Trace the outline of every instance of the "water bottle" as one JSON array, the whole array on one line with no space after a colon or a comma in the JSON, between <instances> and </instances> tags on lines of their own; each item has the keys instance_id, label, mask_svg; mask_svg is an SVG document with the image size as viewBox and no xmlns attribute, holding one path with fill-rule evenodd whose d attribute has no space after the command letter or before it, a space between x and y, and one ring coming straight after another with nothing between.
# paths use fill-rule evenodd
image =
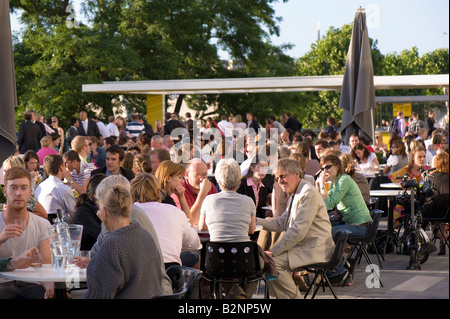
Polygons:
<instances>
[{"instance_id":1,"label":"water bottle","mask_svg":"<svg viewBox=\"0 0 450 319\"><path fill-rule=\"evenodd\" d=\"M50 244L51 244L52 258L53 262L53 266L58 269L63 269L67 264L68 260L70 257L71 242L69 228L68 224L64 221L62 211L59 209L56 210L57 217L53 226L52 225L54 234Z\"/></svg>"},{"instance_id":2,"label":"water bottle","mask_svg":"<svg viewBox=\"0 0 450 319\"><path fill-rule=\"evenodd\" d=\"M402 243L399 239L397 242L397 254L402 254Z\"/></svg>"}]
</instances>

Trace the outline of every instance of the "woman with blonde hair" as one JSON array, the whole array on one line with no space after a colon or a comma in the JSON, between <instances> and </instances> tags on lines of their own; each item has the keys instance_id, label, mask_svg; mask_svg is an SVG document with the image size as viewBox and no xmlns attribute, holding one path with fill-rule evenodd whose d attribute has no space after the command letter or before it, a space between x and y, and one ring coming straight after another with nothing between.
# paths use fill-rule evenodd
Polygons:
<instances>
[{"instance_id":1,"label":"woman with blonde hair","mask_svg":"<svg viewBox=\"0 0 450 319\"><path fill-rule=\"evenodd\" d=\"M151 161L149 155L145 154L137 154L134 156L132 168L135 173L135 174L143 172L150 173L152 172Z\"/></svg>"},{"instance_id":2,"label":"woman with blonde hair","mask_svg":"<svg viewBox=\"0 0 450 319\"><path fill-rule=\"evenodd\" d=\"M181 254L182 251L194 251L200 249L201 245L197 232L191 225L185 214L175 206L167 204L161 203L161 184L155 176L147 173L138 173L131 182L131 196L134 204L143 210L154 226L160 245L164 261L166 268L175 264L198 268L199 264L199 256L191 253Z\"/></svg>"},{"instance_id":3,"label":"woman with blonde hair","mask_svg":"<svg viewBox=\"0 0 450 319\"><path fill-rule=\"evenodd\" d=\"M52 149L53 144L53 140L52 136L48 135L42 138L40 142L42 147L37 153L37 154L39 158L39 163L42 167L43 166L43 162L45 157L50 154L58 154L58 153L53 147Z\"/></svg>"},{"instance_id":4,"label":"woman with blonde hair","mask_svg":"<svg viewBox=\"0 0 450 319\"><path fill-rule=\"evenodd\" d=\"M161 256L156 242L146 230L138 223L130 223L132 199L129 190L123 185L117 184L109 188L105 178L98 186L95 194L99 204L99 209L97 214L104 226L110 233L86 268L88 289L86 295L86 299L148 299L161 295L163 291L161 284L163 273L161 267Z\"/></svg>"},{"instance_id":5,"label":"woman with blonde hair","mask_svg":"<svg viewBox=\"0 0 450 319\"><path fill-rule=\"evenodd\" d=\"M53 116L52 118L51 116L52 126L59 135L61 137L60 142L59 149L60 147L60 154L62 155L64 152L64 130L59 126L59 122L57 118Z\"/></svg>"}]
</instances>

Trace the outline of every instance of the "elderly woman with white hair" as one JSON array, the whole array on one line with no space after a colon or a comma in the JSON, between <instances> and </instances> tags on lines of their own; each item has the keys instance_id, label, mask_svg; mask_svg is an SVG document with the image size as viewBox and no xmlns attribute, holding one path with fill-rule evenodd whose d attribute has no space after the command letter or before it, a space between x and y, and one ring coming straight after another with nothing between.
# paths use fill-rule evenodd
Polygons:
<instances>
[{"instance_id":1,"label":"elderly woman with white hair","mask_svg":"<svg viewBox=\"0 0 450 319\"><path fill-rule=\"evenodd\" d=\"M250 241L249 234L253 234L256 228L256 206L251 198L236 192L240 185L241 181L241 173L239 164L233 159L221 159L217 164L215 172L215 178L222 191L219 193L208 195L205 199L201 207L199 223L199 230L209 230L210 242L243 242ZM240 297L251 298L256 285L251 284L247 284L243 287L236 284L228 287L227 298L236 298Z\"/></svg>"},{"instance_id":2,"label":"elderly woman with white hair","mask_svg":"<svg viewBox=\"0 0 450 319\"><path fill-rule=\"evenodd\" d=\"M252 199L245 195L239 194L235 191L239 188L241 181L241 172L238 163L233 159L221 159L216 166L215 177L222 191L219 193L208 195L202 204L199 223L199 230L208 230L210 234L210 240L214 242L241 242L250 241L249 235L254 233L256 226L256 207Z\"/></svg>"}]
</instances>

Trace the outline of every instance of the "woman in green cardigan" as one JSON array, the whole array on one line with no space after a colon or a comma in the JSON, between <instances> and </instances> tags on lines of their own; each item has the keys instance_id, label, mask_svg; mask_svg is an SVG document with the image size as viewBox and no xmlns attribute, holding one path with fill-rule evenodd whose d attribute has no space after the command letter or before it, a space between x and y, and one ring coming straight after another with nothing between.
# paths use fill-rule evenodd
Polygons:
<instances>
[{"instance_id":1,"label":"woman in green cardigan","mask_svg":"<svg viewBox=\"0 0 450 319\"><path fill-rule=\"evenodd\" d=\"M342 216L342 220L343 224L333 225L332 230L333 235L338 231L344 229L351 231L348 237L357 236L366 236L369 224L372 220L370 213L359 188L353 179L349 175L345 174L339 157L329 154L321 159L321 164L322 172L317 179L316 183L325 202L328 210L337 209ZM327 191L326 185L327 180L331 185Z\"/></svg>"}]
</instances>

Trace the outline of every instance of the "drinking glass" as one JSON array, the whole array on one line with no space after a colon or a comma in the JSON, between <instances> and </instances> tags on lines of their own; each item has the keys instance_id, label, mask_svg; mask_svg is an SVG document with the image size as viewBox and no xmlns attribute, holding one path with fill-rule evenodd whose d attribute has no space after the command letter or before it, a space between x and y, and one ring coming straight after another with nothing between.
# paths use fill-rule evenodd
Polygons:
<instances>
[{"instance_id":1,"label":"drinking glass","mask_svg":"<svg viewBox=\"0 0 450 319\"><path fill-rule=\"evenodd\" d=\"M71 253L69 259L69 263L72 263L74 255L75 256L79 256L80 252L80 248L83 229L83 225L71 224L68 225L71 243Z\"/></svg>"}]
</instances>

